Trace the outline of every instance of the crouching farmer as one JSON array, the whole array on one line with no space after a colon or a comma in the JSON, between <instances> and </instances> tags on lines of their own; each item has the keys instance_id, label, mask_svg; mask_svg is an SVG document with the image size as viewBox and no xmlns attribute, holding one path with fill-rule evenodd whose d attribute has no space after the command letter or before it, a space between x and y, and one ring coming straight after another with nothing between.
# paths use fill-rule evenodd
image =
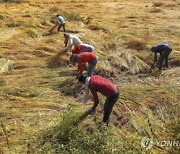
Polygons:
<instances>
[{"instance_id":1,"label":"crouching farmer","mask_svg":"<svg viewBox=\"0 0 180 154\"><path fill-rule=\"evenodd\" d=\"M154 61L151 67L152 68L154 68L155 64L157 63L157 64L159 68L159 70L162 70L162 64L164 60L165 62L165 67L168 68L168 59L170 52L171 54L172 48L167 44L160 44L162 45L157 45L152 47L151 50L154 54ZM161 54L160 55L158 62L157 61L157 53Z\"/></svg>"},{"instance_id":2,"label":"crouching farmer","mask_svg":"<svg viewBox=\"0 0 180 154\"><path fill-rule=\"evenodd\" d=\"M73 49L71 52L73 53L71 54L78 54L84 52L93 52L94 48L94 47L88 44L80 44L78 45L74 48Z\"/></svg>"},{"instance_id":3,"label":"crouching farmer","mask_svg":"<svg viewBox=\"0 0 180 154\"><path fill-rule=\"evenodd\" d=\"M88 74L88 76L92 76L93 73L97 63L98 59L98 58L94 53L88 52L84 52L79 54L74 54L70 57L70 61L73 63L78 63L78 74L81 75L82 75L83 72L85 68L84 67L84 63L88 63L89 64L87 72Z\"/></svg>"},{"instance_id":4,"label":"crouching farmer","mask_svg":"<svg viewBox=\"0 0 180 154\"><path fill-rule=\"evenodd\" d=\"M93 96L94 103L91 109L90 108L90 112L95 112L95 110L99 103L98 92L106 96L106 100L104 105L104 109L103 122L107 123L107 126L109 122L109 118L112 111L113 107L117 101L119 97L119 92L115 85L111 83L111 82L104 78L98 75L94 75L90 77L89 77L85 75L81 75L78 80L80 82L84 84L85 83L86 85L90 90ZM88 91L85 95L84 102L84 104L87 100L88 94Z\"/></svg>"},{"instance_id":5,"label":"crouching farmer","mask_svg":"<svg viewBox=\"0 0 180 154\"><path fill-rule=\"evenodd\" d=\"M82 41L75 35L73 35L65 33L64 36L65 39L64 42L66 49L65 50L66 52L70 50L72 47L73 45L75 47L79 45L80 44L82 44Z\"/></svg>"}]
</instances>

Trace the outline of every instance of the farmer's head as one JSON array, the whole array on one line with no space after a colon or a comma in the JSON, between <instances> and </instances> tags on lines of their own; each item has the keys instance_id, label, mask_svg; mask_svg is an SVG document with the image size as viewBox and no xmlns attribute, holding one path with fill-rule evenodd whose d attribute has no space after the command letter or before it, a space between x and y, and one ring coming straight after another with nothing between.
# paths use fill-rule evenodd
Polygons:
<instances>
[{"instance_id":1,"label":"farmer's head","mask_svg":"<svg viewBox=\"0 0 180 154\"><path fill-rule=\"evenodd\" d=\"M73 63L77 62L78 58L78 54L74 54L70 57L70 61Z\"/></svg>"},{"instance_id":2,"label":"farmer's head","mask_svg":"<svg viewBox=\"0 0 180 154\"><path fill-rule=\"evenodd\" d=\"M88 76L86 75L81 75L78 80L80 82L83 84L85 83L86 79Z\"/></svg>"},{"instance_id":3,"label":"farmer's head","mask_svg":"<svg viewBox=\"0 0 180 154\"><path fill-rule=\"evenodd\" d=\"M69 38L70 34L66 33L64 33L64 38Z\"/></svg>"},{"instance_id":4,"label":"farmer's head","mask_svg":"<svg viewBox=\"0 0 180 154\"><path fill-rule=\"evenodd\" d=\"M155 47L154 45L151 49L151 52L155 52Z\"/></svg>"}]
</instances>

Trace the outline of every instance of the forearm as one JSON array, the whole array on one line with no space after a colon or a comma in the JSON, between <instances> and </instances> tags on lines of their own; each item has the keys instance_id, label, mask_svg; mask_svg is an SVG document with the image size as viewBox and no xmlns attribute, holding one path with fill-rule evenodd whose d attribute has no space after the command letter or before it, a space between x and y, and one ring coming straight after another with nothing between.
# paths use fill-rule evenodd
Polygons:
<instances>
[{"instance_id":1,"label":"forearm","mask_svg":"<svg viewBox=\"0 0 180 154\"><path fill-rule=\"evenodd\" d=\"M83 72L84 68L82 64L79 64L78 67L79 74L80 76Z\"/></svg>"},{"instance_id":2,"label":"forearm","mask_svg":"<svg viewBox=\"0 0 180 154\"><path fill-rule=\"evenodd\" d=\"M88 99L89 91L89 89L88 86L85 92L84 98L83 99L83 103L86 103Z\"/></svg>"},{"instance_id":3,"label":"forearm","mask_svg":"<svg viewBox=\"0 0 180 154\"><path fill-rule=\"evenodd\" d=\"M66 48L67 51L71 49L72 45L69 41Z\"/></svg>"},{"instance_id":4,"label":"forearm","mask_svg":"<svg viewBox=\"0 0 180 154\"><path fill-rule=\"evenodd\" d=\"M157 53L154 53L154 65L157 61Z\"/></svg>"}]
</instances>

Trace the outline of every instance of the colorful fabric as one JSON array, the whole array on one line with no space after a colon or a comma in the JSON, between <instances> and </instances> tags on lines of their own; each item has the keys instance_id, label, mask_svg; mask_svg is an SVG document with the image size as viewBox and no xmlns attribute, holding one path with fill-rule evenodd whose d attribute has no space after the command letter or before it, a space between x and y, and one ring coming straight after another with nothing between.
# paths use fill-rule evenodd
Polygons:
<instances>
[{"instance_id":1,"label":"colorful fabric","mask_svg":"<svg viewBox=\"0 0 180 154\"><path fill-rule=\"evenodd\" d=\"M78 70L81 76L81 74L82 74L84 70L84 65L82 64L88 62L89 63L93 60L97 58L95 54L90 52L82 52L84 53L80 53L78 56L78 61L77 59L78 66Z\"/></svg>"},{"instance_id":2,"label":"colorful fabric","mask_svg":"<svg viewBox=\"0 0 180 154\"><path fill-rule=\"evenodd\" d=\"M81 44L77 45L72 51L71 50L72 54L78 54L84 52L91 52L95 49L90 45L86 44Z\"/></svg>"},{"instance_id":3,"label":"colorful fabric","mask_svg":"<svg viewBox=\"0 0 180 154\"><path fill-rule=\"evenodd\" d=\"M114 94L116 90L116 86L113 84L108 80L102 77L97 75L93 75L92 77L91 75L89 86L89 88L93 96L94 102L94 107L96 107L98 105L99 101L99 99L97 93L98 92L102 94L108 98L109 98L114 95Z\"/></svg>"},{"instance_id":4,"label":"colorful fabric","mask_svg":"<svg viewBox=\"0 0 180 154\"><path fill-rule=\"evenodd\" d=\"M64 24L65 22L64 18L62 16L58 16L57 19L57 20L60 24Z\"/></svg>"}]
</instances>

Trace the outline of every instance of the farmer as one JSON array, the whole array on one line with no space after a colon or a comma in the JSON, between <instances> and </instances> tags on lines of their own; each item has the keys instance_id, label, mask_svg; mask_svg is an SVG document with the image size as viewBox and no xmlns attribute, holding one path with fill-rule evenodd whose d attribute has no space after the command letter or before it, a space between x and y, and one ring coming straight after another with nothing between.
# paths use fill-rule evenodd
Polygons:
<instances>
[{"instance_id":1,"label":"farmer","mask_svg":"<svg viewBox=\"0 0 180 154\"><path fill-rule=\"evenodd\" d=\"M69 51L72 47L72 46L76 47L77 45L82 44L82 42L76 35L72 35L65 33L64 35L65 39L64 43L66 48L66 51Z\"/></svg>"},{"instance_id":2,"label":"farmer","mask_svg":"<svg viewBox=\"0 0 180 154\"><path fill-rule=\"evenodd\" d=\"M104 111L103 122L107 123L107 126L109 122L109 118L112 111L113 106L114 106L117 101L119 97L119 92L115 85L111 83L111 82L104 78L98 75L94 75L90 77L89 77L85 75L81 75L78 80L80 82L84 84L85 83L86 85L90 90L93 96L94 103L90 110L88 110L92 113L94 113L97 106L98 106L99 102L99 100L97 92L98 92L106 96L106 100L104 106ZM88 94L89 93L86 93L83 102L85 103L87 102Z\"/></svg>"},{"instance_id":3,"label":"farmer","mask_svg":"<svg viewBox=\"0 0 180 154\"><path fill-rule=\"evenodd\" d=\"M84 52L93 52L94 49L95 48L88 44L80 44L78 45L71 51L73 55L74 54L78 54Z\"/></svg>"},{"instance_id":4,"label":"farmer","mask_svg":"<svg viewBox=\"0 0 180 154\"><path fill-rule=\"evenodd\" d=\"M165 67L168 68L168 57L172 50L172 48L167 44L161 44L159 45L153 46L151 49L151 50L154 54L154 61L151 68L154 68L155 64L157 63L157 64L159 68L159 70L162 70L162 64L165 59ZM161 54L160 55L158 62L157 60L157 53Z\"/></svg>"},{"instance_id":5,"label":"farmer","mask_svg":"<svg viewBox=\"0 0 180 154\"><path fill-rule=\"evenodd\" d=\"M85 52L78 54L74 54L70 57L70 61L73 63L78 63L78 74L81 75L82 75L83 72L85 68L84 67L84 63L88 62L89 66L88 67L88 71L87 69L88 76L92 76L94 70L98 60L98 58L94 53L90 52Z\"/></svg>"},{"instance_id":6,"label":"farmer","mask_svg":"<svg viewBox=\"0 0 180 154\"><path fill-rule=\"evenodd\" d=\"M50 30L50 32L56 27L58 26L58 33L60 31L61 27L63 27L64 33L66 30L65 30L65 21L64 18L58 14L56 15L56 20L57 20L57 22L56 25ZM59 26L58 25L59 25Z\"/></svg>"}]
</instances>

